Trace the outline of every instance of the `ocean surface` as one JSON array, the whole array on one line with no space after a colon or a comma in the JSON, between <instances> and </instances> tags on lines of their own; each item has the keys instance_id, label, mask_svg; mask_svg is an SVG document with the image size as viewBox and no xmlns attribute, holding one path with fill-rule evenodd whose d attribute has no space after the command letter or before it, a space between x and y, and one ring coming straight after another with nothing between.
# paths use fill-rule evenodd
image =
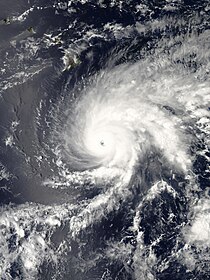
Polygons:
<instances>
[{"instance_id":1,"label":"ocean surface","mask_svg":"<svg viewBox=\"0 0 210 280\"><path fill-rule=\"evenodd\" d=\"M210 1L167 0L117 1L96 0L53 1L29 0L0 0L0 280L181 280L210 280L210 209L209 151L210 130L209 125L210 111Z\"/></svg>"}]
</instances>

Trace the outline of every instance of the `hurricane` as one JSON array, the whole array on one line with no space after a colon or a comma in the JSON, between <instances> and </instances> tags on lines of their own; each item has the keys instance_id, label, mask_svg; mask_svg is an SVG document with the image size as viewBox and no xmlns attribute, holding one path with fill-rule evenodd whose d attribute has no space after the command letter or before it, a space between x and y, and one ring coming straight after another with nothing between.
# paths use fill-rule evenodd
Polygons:
<instances>
[{"instance_id":1,"label":"hurricane","mask_svg":"<svg viewBox=\"0 0 210 280\"><path fill-rule=\"evenodd\" d=\"M66 129L62 136L64 139L64 148L72 165L87 169L100 166L109 167L124 168L128 169L133 167L137 161L144 157L146 151L154 147L164 154L166 161L173 165L180 166L181 170L186 170L190 162L190 154L187 155L187 141L185 136L184 129L179 128L185 117L186 105L180 100L184 97L180 93L183 81L178 73L173 73L170 78L163 75L161 70L161 77L153 73L152 68L157 66L147 63L142 62L127 66L122 66L108 72L102 73L97 77L83 98L81 98L73 111L73 119L67 120ZM208 90L204 88L201 94L197 93L200 97L201 104L196 106L202 106L207 100ZM194 103L193 98L194 94L190 92L188 97L191 103ZM170 112L178 110L182 119ZM159 61L156 61L158 69Z\"/></svg>"},{"instance_id":2,"label":"hurricane","mask_svg":"<svg viewBox=\"0 0 210 280\"><path fill-rule=\"evenodd\" d=\"M0 123L1 138L0 145L0 204L0 279L5 280L15 279L127 280L200 280L209 279L209 254L210 250L209 163L210 52L209 9L208 0L201 3L182 1L60 1L22 1L12 7L7 7L1 13L0 30L4 39L0 46L2 57L0 63L1 78Z\"/></svg>"}]
</instances>

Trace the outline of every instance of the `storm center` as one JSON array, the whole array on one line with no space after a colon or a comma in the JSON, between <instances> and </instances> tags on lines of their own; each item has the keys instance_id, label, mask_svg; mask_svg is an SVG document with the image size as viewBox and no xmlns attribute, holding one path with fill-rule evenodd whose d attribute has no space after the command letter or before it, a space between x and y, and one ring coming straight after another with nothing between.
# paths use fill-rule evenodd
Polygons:
<instances>
[{"instance_id":1,"label":"storm center","mask_svg":"<svg viewBox=\"0 0 210 280\"><path fill-rule=\"evenodd\" d=\"M100 143L101 146L105 146L104 140L101 140Z\"/></svg>"}]
</instances>

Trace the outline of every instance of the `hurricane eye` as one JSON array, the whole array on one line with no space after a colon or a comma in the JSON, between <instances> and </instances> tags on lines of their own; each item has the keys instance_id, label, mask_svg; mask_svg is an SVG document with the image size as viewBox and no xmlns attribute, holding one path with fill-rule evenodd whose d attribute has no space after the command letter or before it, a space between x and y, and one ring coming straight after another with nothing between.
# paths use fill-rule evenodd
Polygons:
<instances>
[{"instance_id":1,"label":"hurricane eye","mask_svg":"<svg viewBox=\"0 0 210 280\"><path fill-rule=\"evenodd\" d=\"M105 146L105 144L103 140L101 140L100 143L101 146Z\"/></svg>"}]
</instances>

